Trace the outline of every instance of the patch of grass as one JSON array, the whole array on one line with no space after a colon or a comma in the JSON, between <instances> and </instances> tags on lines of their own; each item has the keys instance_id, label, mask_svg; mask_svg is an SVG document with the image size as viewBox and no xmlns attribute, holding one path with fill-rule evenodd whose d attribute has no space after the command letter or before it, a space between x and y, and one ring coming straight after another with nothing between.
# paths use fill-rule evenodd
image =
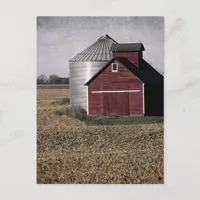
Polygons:
<instances>
[{"instance_id":1,"label":"patch of grass","mask_svg":"<svg viewBox=\"0 0 200 200\"><path fill-rule=\"evenodd\" d=\"M63 110L59 110L55 111L55 114L60 116L65 115L69 117L77 118L78 119L82 121L86 119L87 117L87 113L84 109L79 106L73 106L71 107L67 107Z\"/></svg>"},{"instance_id":2,"label":"patch of grass","mask_svg":"<svg viewBox=\"0 0 200 200\"><path fill-rule=\"evenodd\" d=\"M63 110L58 110L54 112L56 113L55 114L59 116L61 116L65 114Z\"/></svg>"},{"instance_id":3,"label":"patch of grass","mask_svg":"<svg viewBox=\"0 0 200 200\"><path fill-rule=\"evenodd\" d=\"M70 102L70 98L66 97L67 98L62 99L60 102L61 105L69 104Z\"/></svg>"},{"instance_id":4,"label":"patch of grass","mask_svg":"<svg viewBox=\"0 0 200 200\"><path fill-rule=\"evenodd\" d=\"M138 124L149 124L160 123L164 123L164 121L163 117L151 116L109 116L88 116L86 120L86 124L91 125L121 125Z\"/></svg>"},{"instance_id":5,"label":"patch of grass","mask_svg":"<svg viewBox=\"0 0 200 200\"><path fill-rule=\"evenodd\" d=\"M52 102L53 105L65 105L70 103L70 98L68 97L66 97L61 100Z\"/></svg>"}]
</instances>

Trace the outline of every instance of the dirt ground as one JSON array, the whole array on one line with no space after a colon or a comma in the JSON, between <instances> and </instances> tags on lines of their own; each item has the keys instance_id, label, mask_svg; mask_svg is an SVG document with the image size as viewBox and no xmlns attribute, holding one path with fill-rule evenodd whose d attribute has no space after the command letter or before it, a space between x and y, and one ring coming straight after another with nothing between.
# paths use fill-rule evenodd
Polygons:
<instances>
[{"instance_id":1,"label":"dirt ground","mask_svg":"<svg viewBox=\"0 0 200 200\"><path fill-rule=\"evenodd\" d=\"M54 102L66 97L70 94L68 89L38 89L37 114L37 184L73 184L77 183L110 184L130 184L134 183L141 184L164 184L164 128L162 123L143 124L123 125L96 125L90 126L85 124L85 122L77 119L65 116L59 116L55 114L55 111L65 109L66 105L57 104Z\"/></svg>"}]
</instances>

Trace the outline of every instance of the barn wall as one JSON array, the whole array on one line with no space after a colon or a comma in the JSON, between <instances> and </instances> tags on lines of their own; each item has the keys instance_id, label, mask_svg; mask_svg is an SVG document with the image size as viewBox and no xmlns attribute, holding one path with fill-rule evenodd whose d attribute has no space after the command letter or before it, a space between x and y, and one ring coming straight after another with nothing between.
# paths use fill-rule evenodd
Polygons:
<instances>
[{"instance_id":1,"label":"barn wall","mask_svg":"<svg viewBox=\"0 0 200 200\"><path fill-rule=\"evenodd\" d=\"M140 91L140 92L133 93L129 93L129 97L130 109L130 114L133 115L142 115L143 113L143 98L142 91L143 87L142 89L142 84L138 84L137 86Z\"/></svg>"},{"instance_id":2,"label":"barn wall","mask_svg":"<svg viewBox=\"0 0 200 200\"><path fill-rule=\"evenodd\" d=\"M116 63L118 63L118 72L112 72L112 69L111 64L95 79L90 83L89 87L93 89L94 90L98 90L102 89L106 90L115 89L117 90L118 89L128 88L137 89L137 85L138 83L140 84L143 82L131 72L121 63L117 60L113 61Z\"/></svg>"},{"instance_id":3,"label":"barn wall","mask_svg":"<svg viewBox=\"0 0 200 200\"><path fill-rule=\"evenodd\" d=\"M91 91L89 87L88 90L88 104L89 102L88 109L88 114L91 115L103 115L103 94L93 93L91 93L92 89Z\"/></svg>"},{"instance_id":4,"label":"barn wall","mask_svg":"<svg viewBox=\"0 0 200 200\"><path fill-rule=\"evenodd\" d=\"M164 89L163 85L161 86L157 86L145 84L145 115L150 116L163 116L164 114Z\"/></svg>"},{"instance_id":5,"label":"barn wall","mask_svg":"<svg viewBox=\"0 0 200 200\"><path fill-rule=\"evenodd\" d=\"M137 92L129 93L130 109L131 114L143 114L143 102L142 85L142 81L130 72L127 68L122 65L119 61L115 60L118 64L118 72L112 72L112 68L110 64L96 79L95 79L90 83L88 87L89 109L89 115L102 115L104 114L103 103L103 95L105 94L99 93L92 93L92 91L107 91L128 90L140 90L140 92Z\"/></svg>"},{"instance_id":6,"label":"barn wall","mask_svg":"<svg viewBox=\"0 0 200 200\"><path fill-rule=\"evenodd\" d=\"M112 54L113 58L118 57L124 57L131 61L135 66L139 67L139 53L137 52L113 52Z\"/></svg>"}]
</instances>

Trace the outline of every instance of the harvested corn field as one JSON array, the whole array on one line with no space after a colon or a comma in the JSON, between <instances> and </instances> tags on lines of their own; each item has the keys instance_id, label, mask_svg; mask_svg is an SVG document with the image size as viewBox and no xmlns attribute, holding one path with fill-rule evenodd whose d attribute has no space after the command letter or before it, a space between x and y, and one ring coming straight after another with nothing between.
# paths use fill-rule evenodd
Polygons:
<instances>
[{"instance_id":1,"label":"harvested corn field","mask_svg":"<svg viewBox=\"0 0 200 200\"><path fill-rule=\"evenodd\" d=\"M63 115L57 115L56 112L64 110L70 105L66 104L59 104L50 88L49 93L45 90L40 89L38 94L37 111L37 182L40 184L56 184L94 183L117 184L121 183L128 184L160 184L164 183L164 136L163 123L142 124L124 125L86 125L85 120L82 121L74 117ZM66 93L62 93L64 99L69 92L66 88ZM57 94L61 95L59 90L63 89L57 89ZM46 92L44 96L42 92Z\"/></svg>"},{"instance_id":2,"label":"harvested corn field","mask_svg":"<svg viewBox=\"0 0 200 200\"><path fill-rule=\"evenodd\" d=\"M65 98L69 96L69 89L50 89L45 88L43 89L37 89L37 99L40 100L44 100L42 101L47 100L47 101L51 100L49 101L56 100L63 100L61 99Z\"/></svg>"}]
</instances>

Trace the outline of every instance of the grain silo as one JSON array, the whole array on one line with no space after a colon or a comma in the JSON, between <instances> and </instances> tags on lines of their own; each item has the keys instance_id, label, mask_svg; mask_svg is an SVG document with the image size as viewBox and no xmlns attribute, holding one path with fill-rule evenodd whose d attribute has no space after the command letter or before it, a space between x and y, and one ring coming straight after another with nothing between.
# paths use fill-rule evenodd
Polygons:
<instances>
[{"instance_id":1,"label":"grain silo","mask_svg":"<svg viewBox=\"0 0 200 200\"><path fill-rule=\"evenodd\" d=\"M70 85L70 102L71 104L76 106L80 106L86 110L87 110L87 87L83 85L95 74L110 60L111 60L111 54L110 49L112 45L112 44L117 43L117 42L107 35L100 37L97 41L69 60Z\"/></svg>"}]
</instances>

